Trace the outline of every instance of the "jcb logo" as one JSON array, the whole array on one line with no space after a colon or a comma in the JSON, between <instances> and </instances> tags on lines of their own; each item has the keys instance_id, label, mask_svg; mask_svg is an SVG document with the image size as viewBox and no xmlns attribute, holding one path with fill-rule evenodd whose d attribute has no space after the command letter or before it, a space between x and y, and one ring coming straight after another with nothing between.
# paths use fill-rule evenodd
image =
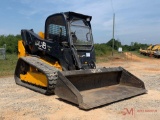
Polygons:
<instances>
[{"instance_id":1,"label":"jcb logo","mask_svg":"<svg viewBox=\"0 0 160 120\"><path fill-rule=\"evenodd\" d=\"M130 115L134 115L134 111L135 113L134 108L128 109L129 108L124 108L122 112L121 111L122 115L128 115L126 114Z\"/></svg>"}]
</instances>

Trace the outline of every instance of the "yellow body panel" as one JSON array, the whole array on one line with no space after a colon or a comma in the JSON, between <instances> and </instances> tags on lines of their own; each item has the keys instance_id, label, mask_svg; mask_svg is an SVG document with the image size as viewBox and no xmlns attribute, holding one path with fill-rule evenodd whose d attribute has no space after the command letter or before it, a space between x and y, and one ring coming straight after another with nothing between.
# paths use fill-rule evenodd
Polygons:
<instances>
[{"instance_id":1,"label":"yellow body panel","mask_svg":"<svg viewBox=\"0 0 160 120\"><path fill-rule=\"evenodd\" d=\"M46 63L50 65L51 66L53 66L62 71L62 67L61 66L58 62L57 60L55 63L51 63L45 60L41 59L39 59Z\"/></svg>"},{"instance_id":2,"label":"yellow body panel","mask_svg":"<svg viewBox=\"0 0 160 120\"><path fill-rule=\"evenodd\" d=\"M146 49L141 49L140 47L139 52L143 54L147 54L151 49L152 48L152 44Z\"/></svg>"},{"instance_id":3,"label":"yellow body panel","mask_svg":"<svg viewBox=\"0 0 160 120\"><path fill-rule=\"evenodd\" d=\"M151 49L147 52L151 55L155 54L154 53L154 51L158 50L160 48L160 44L155 45L152 49Z\"/></svg>"},{"instance_id":4,"label":"yellow body panel","mask_svg":"<svg viewBox=\"0 0 160 120\"><path fill-rule=\"evenodd\" d=\"M43 40L44 38L44 33L43 32L39 32L38 34Z\"/></svg>"},{"instance_id":5,"label":"yellow body panel","mask_svg":"<svg viewBox=\"0 0 160 120\"><path fill-rule=\"evenodd\" d=\"M140 53L144 53L146 51L140 48L139 51Z\"/></svg>"},{"instance_id":6,"label":"yellow body panel","mask_svg":"<svg viewBox=\"0 0 160 120\"><path fill-rule=\"evenodd\" d=\"M18 58L25 56L26 56L26 53L22 40L19 40L18 43Z\"/></svg>"},{"instance_id":7,"label":"yellow body panel","mask_svg":"<svg viewBox=\"0 0 160 120\"><path fill-rule=\"evenodd\" d=\"M151 45L146 49L149 50L152 48L152 45Z\"/></svg>"},{"instance_id":8,"label":"yellow body panel","mask_svg":"<svg viewBox=\"0 0 160 120\"><path fill-rule=\"evenodd\" d=\"M47 87L47 79L45 75L41 73L35 72L27 72L27 74L23 75L24 74L20 74L20 76L21 80L27 82L37 85L45 87Z\"/></svg>"}]
</instances>

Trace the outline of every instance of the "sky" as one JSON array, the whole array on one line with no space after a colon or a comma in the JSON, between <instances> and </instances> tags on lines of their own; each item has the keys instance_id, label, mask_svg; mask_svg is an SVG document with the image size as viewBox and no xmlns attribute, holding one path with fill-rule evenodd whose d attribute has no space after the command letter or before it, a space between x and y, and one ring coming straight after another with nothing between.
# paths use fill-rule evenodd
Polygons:
<instances>
[{"instance_id":1,"label":"sky","mask_svg":"<svg viewBox=\"0 0 160 120\"><path fill-rule=\"evenodd\" d=\"M15 35L20 34L21 29L33 29L36 34L40 31L44 31L45 19L50 15L56 13L71 11L88 15L92 16L92 22L91 20L93 37L95 43L105 43L112 39L113 23L113 13L115 13L115 39L119 40L123 45L126 44L130 45L132 41L133 42L143 43L150 44L156 44L160 43L160 0L3 0L0 4L0 35L7 35L11 34Z\"/></svg>"}]
</instances>

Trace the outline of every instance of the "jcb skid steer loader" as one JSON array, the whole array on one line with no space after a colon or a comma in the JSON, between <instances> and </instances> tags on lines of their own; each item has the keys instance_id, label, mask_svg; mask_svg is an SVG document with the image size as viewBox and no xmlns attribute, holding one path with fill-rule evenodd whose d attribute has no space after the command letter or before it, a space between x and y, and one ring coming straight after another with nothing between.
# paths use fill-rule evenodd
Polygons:
<instances>
[{"instance_id":1,"label":"jcb skid steer loader","mask_svg":"<svg viewBox=\"0 0 160 120\"><path fill-rule=\"evenodd\" d=\"M146 90L143 82L139 79L124 69L120 67L112 68L100 68L96 69L95 60L95 55L94 51L93 40L90 21L93 17L72 12L65 12L51 15L46 19L45 26L45 33L40 32L39 35L35 34L32 30L21 30L22 39L18 43L18 57L19 57L15 71L15 82L20 85L41 93L49 95L50 94L55 94L62 99L76 104L83 109L89 109L110 103L142 94L146 92Z\"/></svg>"}]
</instances>

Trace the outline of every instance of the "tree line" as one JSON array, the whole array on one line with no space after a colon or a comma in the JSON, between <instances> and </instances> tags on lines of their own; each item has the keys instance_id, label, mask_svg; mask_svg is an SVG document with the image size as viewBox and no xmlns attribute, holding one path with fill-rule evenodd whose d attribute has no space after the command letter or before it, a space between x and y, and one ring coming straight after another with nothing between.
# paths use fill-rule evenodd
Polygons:
<instances>
[{"instance_id":1,"label":"tree line","mask_svg":"<svg viewBox=\"0 0 160 120\"><path fill-rule=\"evenodd\" d=\"M118 48L121 47L123 51L139 51L140 48L144 49L148 49L146 48L150 45L146 44L142 44L137 42L131 42L131 44L129 45L122 45L120 41L119 40L115 40L114 38L114 48L113 46L114 51L118 51ZM97 56L101 56L106 54L110 54L112 50L113 43L113 39L109 40L107 43L103 43L99 44L98 43L94 45L95 47L95 52Z\"/></svg>"},{"instance_id":2,"label":"tree line","mask_svg":"<svg viewBox=\"0 0 160 120\"><path fill-rule=\"evenodd\" d=\"M18 40L21 40L21 35L0 35L0 49L5 43L7 47L6 50L6 52L11 54L13 53L17 53L18 49ZM118 40L114 40L114 50L116 50L117 51L119 47L122 47L122 50L125 51L138 51L140 48L145 49L150 45L144 44L143 44L135 42L131 42L131 44L129 45L122 45L120 41ZM112 42L113 40L112 39L107 42L105 43L96 43L94 44L95 48L95 52L97 56L105 55L110 53L112 50Z\"/></svg>"},{"instance_id":3,"label":"tree line","mask_svg":"<svg viewBox=\"0 0 160 120\"><path fill-rule=\"evenodd\" d=\"M6 44L6 52L12 54L13 53L17 53L18 49L18 40L22 39L21 38L21 35L6 35L8 36L4 35L0 35L0 48L3 47L4 44Z\"/></svg>"}]
</instances>

